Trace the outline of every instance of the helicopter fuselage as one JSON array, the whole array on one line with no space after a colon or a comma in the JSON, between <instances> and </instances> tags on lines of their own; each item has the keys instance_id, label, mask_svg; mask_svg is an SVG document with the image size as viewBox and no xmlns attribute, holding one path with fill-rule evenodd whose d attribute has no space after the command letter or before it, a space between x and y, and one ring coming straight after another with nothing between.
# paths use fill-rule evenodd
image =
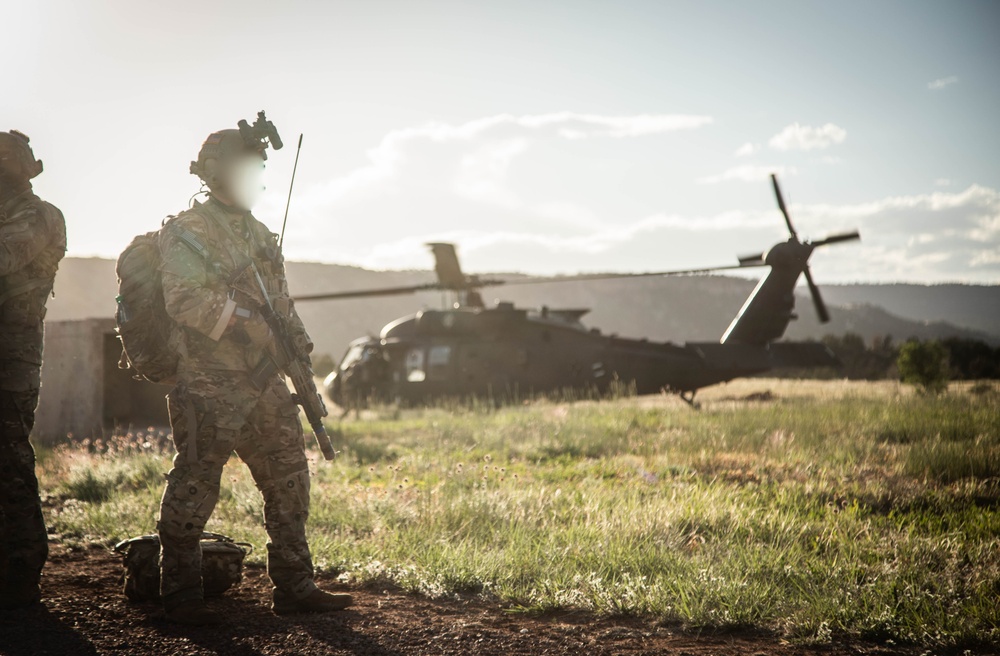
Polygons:
<instances>
[{"instance_id":1,"label":"helicopter fuselage","mask_svg":"<svg viewBox=\"0 0 1000 656\"><path fill-rule=\"evenodd\" d=\"M728 269L765 266L769 268L719 341L678 344L623 338L586 328L579 320L588 310L524 310L502 302L491 308L484 307L479 288L518 282L487 279L463 274L452 244L431 243L439 282L408 287L314 295L300 300L314 300L407 293L427 289L446 289L457 293L459 301L453 309L424 311L390 322L379 336L354 340L339 367L325 382L330 398L346 410L374 401L426 404L444 398L487 398L502 402L568 390L605 394L617 383L638 394L672 392L690 403L700 388L777 368L810 368L836 366L840 363L826 347L816 342L780 342L789 323L794 319L795 287L800 276L804 276L821 324L830 318L807 262L816 247L861 238L857 231L832 235L814 242L800 240L791 222L775 175L770 175L775 195L789 232L788 240L774 245L769 251L739 258L740 265L630 275L687 275ZM577 280L618 277L597 275Z\"/></svg>"},{"instance_id":2,"label":"helicopter fuselage","mask_svg":"<svg viewBox=\"0 0 1000 656\"><path fill-rule=\"evenodd\" d=\"M606 394L616 382L640 395L670 391L690 400L697 389L736 378L756 374L780 365L789 355L787 347L811 345L772 344L768 345L722 344L717 342L677 344L619 337L584 327L579 320L586 310L553 310L529 311L501 302L493 308L467 308L424 311L389 323L377 338L363 338L353 342L336 373L327 379L327 390L332 400L342 407L356 407L374 400L417 405L444 398L482 398L508 402L543 394L567 392ZM828 351L819 344L807 349L817 365L832 364Z\"/></svg>"}]
</instances>

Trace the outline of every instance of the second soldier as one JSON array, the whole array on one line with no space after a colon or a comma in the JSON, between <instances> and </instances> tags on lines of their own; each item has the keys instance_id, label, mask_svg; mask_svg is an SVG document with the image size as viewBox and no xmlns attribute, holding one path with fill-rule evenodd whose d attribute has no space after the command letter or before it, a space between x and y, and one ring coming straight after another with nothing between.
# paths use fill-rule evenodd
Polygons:
<instances>
[{"instance_id":1,"label":"second soldier","mask_svg":"<svg viewBox=\"0 0 1000 656\"><path fill-rule=\"evenodd\" d=\"M242 127L209 134L190 170L208 187L208 198L167 223L160 236L163 292L167 313L175 323L169 346L179 354L178 382L167 398L176 453L161 502L158 529L161 545L161 593L168 620L195 625L219 623L220 617L205 604L202 587L200 537L219 497L221 471L234 450L247 465L264 499L268 573L273 585L273 608L276 613L321 612L343 609L351 604L351 595L327 593L317 588L305 530L308 515L310 482L298 409L281 375L273 373L263 381L252 374L267 356L273 335L257 309L261 303L233 281L252 264L260 274L276 311L283 314L300 353L309 353L312 345L290 299L277 237L250 213L259 193L268 143L281 144L271 123L269 136L240 123Z\"/></svg>"}]
</instances>

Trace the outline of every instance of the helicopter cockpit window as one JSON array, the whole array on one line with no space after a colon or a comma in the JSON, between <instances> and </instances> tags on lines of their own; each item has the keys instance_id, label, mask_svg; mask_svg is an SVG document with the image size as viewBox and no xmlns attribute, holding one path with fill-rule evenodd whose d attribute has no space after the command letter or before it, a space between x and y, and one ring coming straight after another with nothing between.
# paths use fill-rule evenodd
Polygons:
<instances>
[{"instance_id":1,"label":"helicopter cockpit window","mask_svg":"<svg viewBox=\"0 0 1000 656\"><path fill-rule=\"evenodd\" d=\"M447 365L450 359L451 350L451 346L436 346L429 349L428 364L431 368L438 366L442 366Z\"/></svg>"},{"instance_id":2,"label":"helicopter cockpit window","mask_svg":"<svg viewBox=\"0 0 1000 656\"><path fill-rule=\"evenodd\" d=\"M449 346L434 346L429 349L427 360L427 364L428 374L431 379L441 378L447 376L448 372L447 368L449 364L452 348Z\"/></svg>"},{"instance_id":3,"label":"helicopter cockpit window","mask_svg":"<svg viewBox=\"0 0 1000 656\"><path fill-rule=\"evenodd\" d=\"M345 369L355 362L361 359L364 349L364 345L355 345L350 348L341 361L340 369Z\"/></svg>"},{"instance_id":4,"label":"helicopter cockpit window","mask_svg":"<svg viewBox=\"0 0 1000 656\"><path fill-rule=\"evenodd\" d=\"M426 378L426 373L424 368L425 364L425 354L423 349L412 349L407 353L406 360L407 382L423 382Z\"/></svg>"}]
</instances>

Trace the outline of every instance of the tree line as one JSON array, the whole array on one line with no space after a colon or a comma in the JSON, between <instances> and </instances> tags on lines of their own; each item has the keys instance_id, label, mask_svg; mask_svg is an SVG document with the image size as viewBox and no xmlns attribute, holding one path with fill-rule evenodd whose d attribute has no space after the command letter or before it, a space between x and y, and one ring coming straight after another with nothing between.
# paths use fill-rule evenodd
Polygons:
<instances>
[{"instance_id":1,"label":"tree line","mask_svg":"<svg viewBox=\"0 0 1000 656\"><path fill-rule=\"evenodd\" d=\"M923 371L918 376L923 378L940 376L947 380L965 380L1000 379L1000 347L993 347L983 341L967 338L953 337L940 340L921 341L913 337L900 344L896 344L891 336L877 337L866 343L860 335L848 333L841 336L827 335L821 341L841 360L842 368L831 375L859 380L901 379L912 377L914 370Z\"/></svg>"}]
</instances>

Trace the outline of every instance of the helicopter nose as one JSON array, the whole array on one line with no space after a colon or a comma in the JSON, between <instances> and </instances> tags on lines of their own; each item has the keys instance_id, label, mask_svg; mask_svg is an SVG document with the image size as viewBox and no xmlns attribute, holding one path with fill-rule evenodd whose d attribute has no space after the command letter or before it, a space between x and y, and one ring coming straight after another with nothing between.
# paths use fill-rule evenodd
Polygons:
<instances>
[{"instance_id":1,"label":"helicopter nose","mask_svg":"<svg viewBox=\"0 0 1000 656\"><path fill-rule=\"evenodd\" d=\"M341 392L341 381L337 371L332 371L324 380L323 385L328 397L337 405L342 405Z\"/></svg>"}]
</instances>

